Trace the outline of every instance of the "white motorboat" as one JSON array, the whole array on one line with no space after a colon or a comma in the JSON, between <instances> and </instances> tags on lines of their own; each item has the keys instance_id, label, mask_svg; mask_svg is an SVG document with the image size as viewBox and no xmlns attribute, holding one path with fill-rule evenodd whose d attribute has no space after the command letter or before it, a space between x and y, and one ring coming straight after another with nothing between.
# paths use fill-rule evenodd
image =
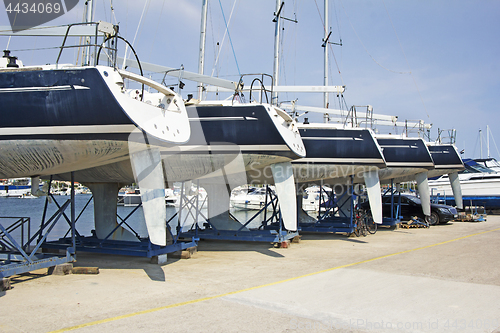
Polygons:
<instances>
[{"instance_id":1,"label":"white motorboat","mask_svg":"<svg viewBox=\"0 0 500 333\"><path fill-rule=\"evenodd\" d=\"M326 186L321 187L317 186L313 186L305 189L305 193L302 199L302 208L304 211L317 212L326 208L325 205L328 206L334 203L329 200L332 198L332 189Z\"/></svg>"},{"instance_id":2,"label":"white motorboat","mask_svg":"<svg viewBox=\"0 0 500 333\"><path fill-rule=\"evenodd\" d=\"M266 187L249 187L245 189L237 191L233 191L233 194L231 195L230 202L232 207L239 210L259 210L265 207L269 199L266 199ZM267 210L272 210L272 206L270 204L267 208ZM270 190L274 193L274 188L273 190L270 186Z\"/></svg>"},{"instance_id":3,"label":"white motorboat","mask_svg":"<svg viewBox=\"0 0 500 333\"><path fill-rule=\"evenodd\" d=\"M19 198L31 194L31 182L30 178L17 178L15 179L6 179L0 181L0 197L15 197Z\"/></svg>"},{"instance_id":4,"label":"white motorboat","mask_svg":"<svg viewBox=\"0 0 500 333\"><path fill-rule=\"evenodd\" d=\"M500 174L482 165L471 159L464 159L465 170L458 173L458 178L460 182L462 193L463 206L481 206L487 209L500 209ZM444 175L429 181L429 185L432 196L441 203L452 205L456 204L453 194L448 175Z\"/></svg>"},{"instance_id":5,"label":"white motorboat","mask_svg":"<svg viewBox=\"0 0 500 333\"><path fill-rule=\"evenodd\" d=\"M488 158L484 158L474 159L475 162L485 167L498 173L500 172L500 163L494 158L490 157Z\"/></svg>"}]
</instances>

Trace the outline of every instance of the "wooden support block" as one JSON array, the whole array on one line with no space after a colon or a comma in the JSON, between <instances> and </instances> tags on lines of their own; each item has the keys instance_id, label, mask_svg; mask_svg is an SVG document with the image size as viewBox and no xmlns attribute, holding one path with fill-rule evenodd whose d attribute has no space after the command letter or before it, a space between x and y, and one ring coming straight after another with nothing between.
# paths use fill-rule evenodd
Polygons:
<instances>
[{"instance_id":1,"label":"wooden support block","mask_svg":"<svg viewBox=\"0 0 500 333\"><path fill-rule=\"evenodd\" d=\"M0 281L0 291L4 291L12 289L11 288L11 283L9 278L2 278Z\"/></svg>"},{"instance_id":2,"label":"wooden support block","mask_svg":"<svg viewBox=\"0 0 500 333\"><path fill-rule=\"evenodd\" d=\"M72 274L99 274L99 268L97 267L75 267L71 270Z\"/></svg>"},{"instance_id":3,"label":"wooden support block","mask_svg":"<svg viewBox=\"0 0 500 333\"><path fill-rule=\"evenodd\" d=\"M279 242L275 243L275 247L280 248L289 248L291 244L291 241L289 240L285 240L287 241Z\"/></svg>"},{"instance_id":4,"label":"wooden support block","mask_svg":"<svg viewBox=\"0 0 500 333\"><path fill-rule=\"evenodd\" d=\"M296 236L292 239L292 243L300 243L302 235L298 235Z\"/></svg>"},{"instance_id":5,"label":"wooden support block","mask_svg":"<svg viewBox=\"0 0 500 333\"><path fill-rule=\"evenodd\" d=\"M195 255L193 254L197 253L197 246L192 246L194 247L190 247L185 250L185 251L189 251L191 255Z\"/></svg>"},{"instance_id":6,"label":"wooden support block","mask_svg":"<svg viewBox=\"0 0 500 333\"><path fill-rule=\"evenodd\" d=\"M180 259L187 259L191 258L191 252L188 250L182 250L184 251L178 251L171 253L173 254L168 255L173 258Z\"/></svg>"},{"instance_id":7,"label":"wooden support block","mask_svg":"<svg viewBox=\"0 0 500 333\"><path fill-rule=\"evenodd\" d=\"M62 264L54 266L48 268L48 275L65 275L70 274L73 268L73 264L71 263L66 263Z\"/></svg>"}]
</instances>

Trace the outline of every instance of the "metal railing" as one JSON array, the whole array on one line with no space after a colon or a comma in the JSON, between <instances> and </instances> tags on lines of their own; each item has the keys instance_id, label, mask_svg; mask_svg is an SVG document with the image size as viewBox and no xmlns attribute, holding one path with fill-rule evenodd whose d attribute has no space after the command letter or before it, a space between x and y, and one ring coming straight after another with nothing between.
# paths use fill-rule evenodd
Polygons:
<instances>
[{"instance_id":1,"label":"metal railing","mask_svg":"<svg viewBox=\"0 0 500 333\"><path fill-rule=\"evenodd\" d=\"M103 48L107 49L112 51L111 60L113 67L116 67L116 63L117 45L116 41L108 44L109 45L115 45L113 46L104 46L103 44L110 41L111 37L114 39L117 39L118 27L114 26L115 30L114 35L110 35L105 33L99 29L100 22L86 22L84 23L77 23L69 24L61 46L59 52L56 62L56 66L58 65L62 54L63 50L69 48L82 48L87 51L85 53L89 55L86 60L82 58L82 64L87 66L91 65L90 60L92 57L93 61L92 65L97 65L98 61L97 52L98 54L98 46L99 50ZM95 34L87 37L93 37L95 42L91 43L72 45L65 45L70 32L71 28L83 25L87 26L91 25L95 25ZM100 32L103 32L103 38L104 42L100 44L98 43L99 33ZM92 53L88 53L93 46L94 49ZM84 60L86 62L83 64Z\"/></svg>"}]
</instances>

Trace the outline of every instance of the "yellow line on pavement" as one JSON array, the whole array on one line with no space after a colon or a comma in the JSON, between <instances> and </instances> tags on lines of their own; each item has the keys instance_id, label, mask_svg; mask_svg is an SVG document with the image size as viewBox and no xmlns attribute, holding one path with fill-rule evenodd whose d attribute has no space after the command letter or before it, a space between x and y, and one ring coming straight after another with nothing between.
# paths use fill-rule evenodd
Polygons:
<instances>
[{"instance_id":1,"label":"yellow line on pavement","mask_svg":"<svg viewBox=\"0 0 500 333\"><path fill-rule=\"evenodd\" d=\"M425 249L453 242L495 231L499 231L499 228L476 233L450 240L413 249L402 251L357 262L343 265L299 276L266 284L230 292L213 296L206 297L184 302L177 303L165 306L145 310L95 321L58 330L50 332L48 333L54 333L65 332L96 325L140 315L191 304L219 298L252 290L258 289L283 283L323 273L339 269L358 265L386 258L407 253Z\"/></svg>"}]
</instances>

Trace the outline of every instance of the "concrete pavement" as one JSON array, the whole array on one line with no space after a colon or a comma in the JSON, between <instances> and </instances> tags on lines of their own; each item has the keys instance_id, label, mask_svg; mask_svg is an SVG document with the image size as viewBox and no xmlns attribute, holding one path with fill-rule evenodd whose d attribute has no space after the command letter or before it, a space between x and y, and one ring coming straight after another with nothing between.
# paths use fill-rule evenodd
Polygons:
<instances>
[{"instance_id":1,"label":"concrete pavement","mask_svg":"<svg viewBox=\"0 0 500 333\"><path fill-rule=\"evenodd\" d=\"M0 332L49 332L53 331L100 332L142 331L147 332L253 332L260 331L289 332L444 332L494 332L500 329L500 216L488 216L488 221L478 223L456 222L424 229L381 230L374 235L358 238L325 234L305 234L301 243L292 245L289 249L274 248L269 244L208 241L202 241L194 257L187 260L169 260L165 266L152 265L148 259L80 253L74 266L99 266L100 275L47 276L43 270L26 277L15 277L12 282L14 289L0 295Z\"/></svg>"}]
</instances>

